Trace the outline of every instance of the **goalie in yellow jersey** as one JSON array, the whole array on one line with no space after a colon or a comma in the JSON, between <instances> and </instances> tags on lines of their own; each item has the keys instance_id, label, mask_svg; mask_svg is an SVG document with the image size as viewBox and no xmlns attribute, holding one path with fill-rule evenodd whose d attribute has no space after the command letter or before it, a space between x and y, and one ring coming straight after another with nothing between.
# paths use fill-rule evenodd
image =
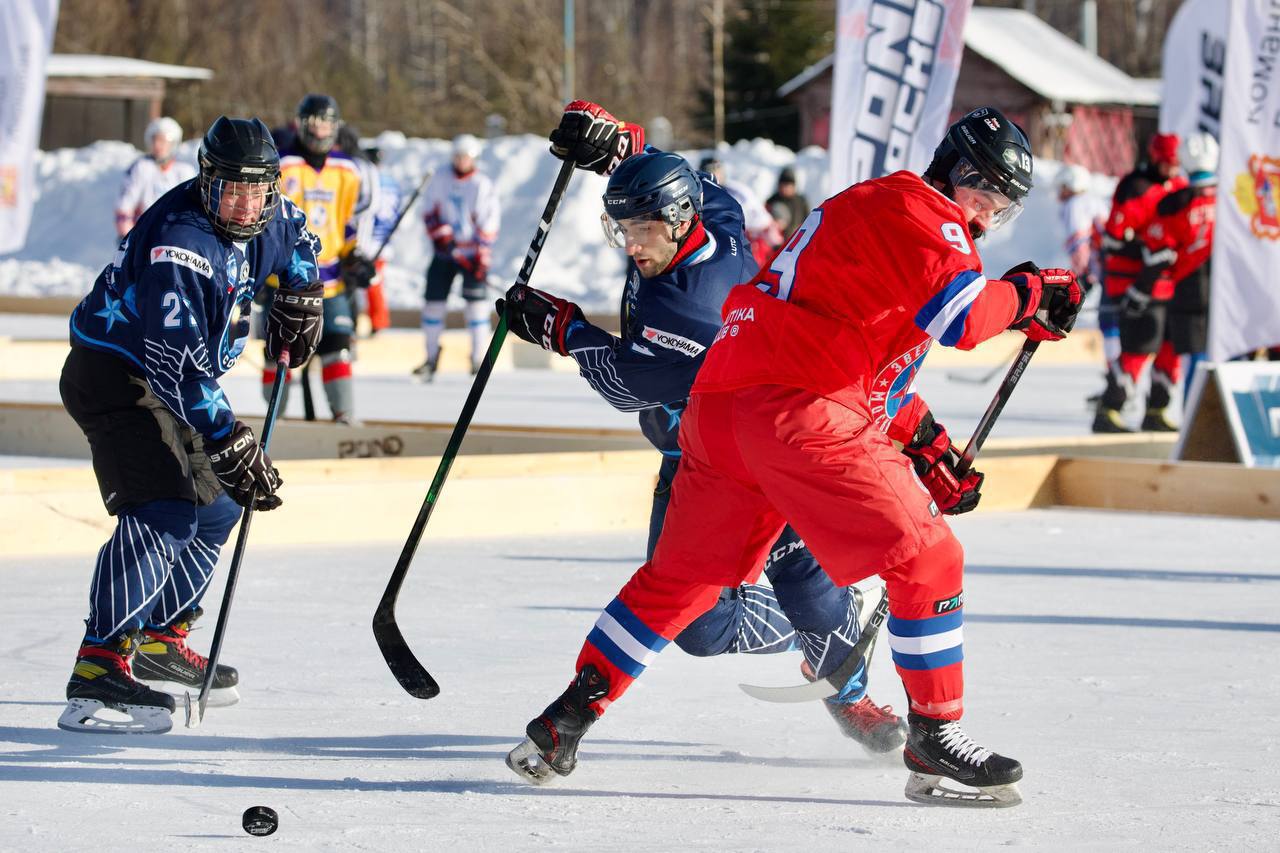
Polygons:
<instances>
[{"instance_id":1,"label":"goalie in yellow jersey","mask_svg":"<svg viewBox=\"0 0 1280 853\"><path fill-rule=\"evenodd\" d=\"M360 173L349 155L334 146L342 124L337 102L325 94L309 94L300 101L294 122L294 138L280 147L281 192L305 212L308 228L322 241L318 259L320 281L324 284L323 331L316 353L320 360L324 391L334 422L353 423L354 397L352 382L352 343L355 332L354 313L355 289L368 287L374 276L374 264L356 252L357 222L356 205L360 190ZM263 393L268 394L275 377L275 365L268 362L263 370Z\"/></svg>"}]
</instances>

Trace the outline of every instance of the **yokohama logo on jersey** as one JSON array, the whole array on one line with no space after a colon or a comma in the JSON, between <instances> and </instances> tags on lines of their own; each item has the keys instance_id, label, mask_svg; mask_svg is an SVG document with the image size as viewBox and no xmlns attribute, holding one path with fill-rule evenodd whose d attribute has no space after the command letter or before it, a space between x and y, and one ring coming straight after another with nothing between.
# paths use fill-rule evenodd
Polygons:
<instances>
[{"instance_id":1,"label":"yokohama logo on jersey","mask_svg":"<svg viewBox=\"0 0 1280 853\"><path fill-rule=\"evenodd\" d=\"M663 347L679 351L691 357L697 356L705 350L705 346L691 339L646 326L643 330L642 334L645 340Z\"/></svg>"},{"instance_id":2,"label":"yokohama logo on jersey","mask_svg":"<svg viewBox=\"0 0 1280 853\"><path fill-rule=\"evenodd\" d=\"M156 246L151 249L150 256L152 264L163 262L174 263L188 268L207 278L212 278L213 270L211 262L202 256L180 247L168 246Z\"/></svg>"}]
</instances>

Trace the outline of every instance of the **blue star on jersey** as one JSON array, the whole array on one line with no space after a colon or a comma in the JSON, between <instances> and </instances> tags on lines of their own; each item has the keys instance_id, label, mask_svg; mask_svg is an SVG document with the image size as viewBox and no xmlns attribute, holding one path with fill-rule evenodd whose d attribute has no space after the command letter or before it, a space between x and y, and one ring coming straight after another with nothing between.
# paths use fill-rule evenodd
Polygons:
<instances>
[{"instance_id":1,"label":"blue star on jersey","mask_svg":"<svg viewBox=\"0 0 1280 853\"><path fill-rule=\"evenodd\" d=\"M276 275L286 289L302 289L316 282L316 239L307 228L305 216L287 199L262 234L245 243L234 243L216 234L203 210L197 181L191 179L165 194L143 214L70 318L72 345L88 347L123 359L174 415L208 439L227 434L236 420L217 379L235 364L241 313L236 303L247 305L269 276Z\"/></svg>"},{"instance_id":2,"label":"blue star on jersey","mask_svg":"<svg viewBox=\"0 0 1280 853\"><path fill-rule=\"evenodd\" d=\"M121 307L125 300L113 298L108 294L104 294L104 300L105 306L102 310L95 312L94 316L105 318L106 322L106 329L109 334L117 320L123 323L129 323L129 321L125 316Z\"/></svg>"},{"instance_id":3,"label":"blue star on jersey","mask_svg":"<svg viewBox=\"0 0 1280 853\"><path fill-rule=\"evenodd\" d=\"M210 420L214 420L221 410L231 411L230 406L226 401L224 392L219 388L210 389L202 386L199 390L203 401L193 406L194 410L205 412Z\"/></svg>"}]
</instances>

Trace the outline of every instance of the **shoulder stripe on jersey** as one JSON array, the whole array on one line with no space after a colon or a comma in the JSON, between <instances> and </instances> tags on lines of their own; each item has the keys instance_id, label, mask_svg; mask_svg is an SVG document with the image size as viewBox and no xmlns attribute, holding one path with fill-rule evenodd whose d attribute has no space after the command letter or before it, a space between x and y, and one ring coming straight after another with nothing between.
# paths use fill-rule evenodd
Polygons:
<instances>
[{"instance_id":1,"label":"shoulder stripe on jersey","mask_svg":"<svg viewBox=\"0 0 1280 853\"><path fill-rule=\"evenodd\" d=\"M717 247L717 243L712 232L708 229L705 232L707 236L707 241L704 245L693 252L678 265L680 267L696 265L709 259L714 255Z\"/></svg>"},{"instance_id":2,"label":"shoulder stripe on jersey","mask_svg":"<svg viewBox=\"0 0 1280 853\"><path fill-rule=\"evenodd\" d=\"M965 270L954 278L949 284L936 294L920 309L915 318L916 325L944 346L953 346L962 336L966 319L973 302L981 292L986 283L985 277L979 271Z\"/></svg>"}]
</instances>

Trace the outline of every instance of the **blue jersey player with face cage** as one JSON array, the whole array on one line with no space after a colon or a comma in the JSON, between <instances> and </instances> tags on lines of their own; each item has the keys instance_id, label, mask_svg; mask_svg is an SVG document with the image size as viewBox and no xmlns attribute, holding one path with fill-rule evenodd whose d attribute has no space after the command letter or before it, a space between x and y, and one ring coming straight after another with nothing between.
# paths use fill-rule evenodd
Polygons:
<instances>
[{"instance_id":1,"label":"blue jersey player with face cage","mask_svg":"<svg viewBox=\"0 0 1280 853\"><path fill-rule=\"evenodd\" d=\"M103 501L118 525L96 557L85 636L66 692L68 703L58 723L63 729L135 732L167 732L175 705L172 696L134 680L138 678L174 692L201 686L208 660L185 645L222 547L245 505L268 511L280 505L280 476L248 427L237 419L218 379L234 365L246 342L252 299L273 273L281 282L267 322L268 357L300 365L314 350L321 328L321 294L316 261L319 244L300 210L278 193L279 159L274 140L261 120L218 118L199 147L199 177L174 187L141 216L70 318L71 347L59 382L63 404L87 436ZM230 704L238 699L236 670L218 665L210 704ZM129 716L98 715L106 708Z\"/></svg>"},{"instance_id":2,"label":"blue jersey player with face cage","mask_svg":"<svg viewBox=\"0 0 1280 853\"><path fill-rule=\"evenodd\" d=\"M553 155L609 177L601 220L609 243L629 255L621 303L620 337L587 322L577 305L541 291L517 284L499 304L516 336L575 360L585 380L615 409L638 412L641 431L662 454L651 514L648 551L651 556L661 530L680 456L678 437L680 419L705 351L721 326L721 307L731 287L750 280L758 271L745 234L743 209L708 175L698 173L679 155L643 147L643 130L614 118L596 104L580 101L569 104L551 138ZM836 587L789 526L778 540L762 568L772 585L748 584L724 590L715 606L674 639L685 652L703 657L729 653L773 653L800 648L804 656L802 671L809 679L826 675L842 664L859 636L859 601L848 589ZM827 706L843 732L872 752L891 752L905 741L905 724L890 708L877 706L866 695L865 673L861 669ZM609 613L604 614L592 634L627 659L627 652L610 641ZM555 737L533 722L530 737ZM619 666L642 666L644 662L628 659Z\"/></svg>"}]
</instances>

